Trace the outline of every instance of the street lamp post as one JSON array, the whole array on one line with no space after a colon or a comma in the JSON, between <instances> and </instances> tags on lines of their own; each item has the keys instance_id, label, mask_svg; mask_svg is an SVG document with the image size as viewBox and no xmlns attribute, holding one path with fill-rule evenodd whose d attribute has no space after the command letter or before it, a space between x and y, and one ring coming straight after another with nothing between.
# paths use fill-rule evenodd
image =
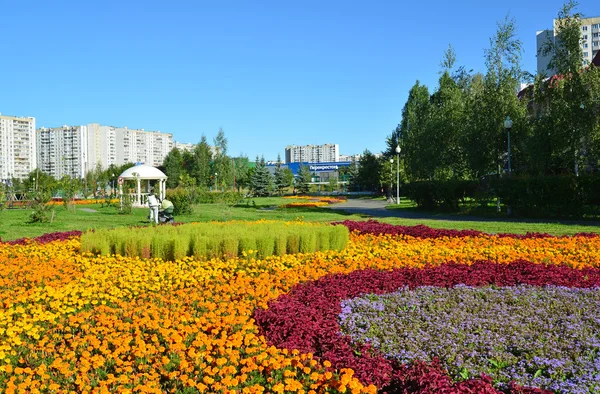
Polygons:
<instances>
[{"instance_id":1,"label":"street lamp post","mask_svg":"<svg viewBox=\"0 0 600 394\"><path fill-rule=\"evenodd\" d=\"M399 144L398 144L395 150L397 154L397 193L396 204L400 205L399 186L399 155L401 151Z\"/></svg>"},{"instance_id":2,"label":"street lamp post","mask_svg":"<svg viewBox=\"0 0 600 394\"><path fill-rule=\"evenodd\" d=\"M392 192L393 186L393 164L394 160L392 157L390 160L390 192L389 194L391 199L393 200L393 196Z\"/></svg>"},{"instance_id":3,"label":"street lamp post","mask_svg":"<svg viewBox=\"0 0 600 394\"><path fill-rule=\"evenodd\" d=\"M218 174L219 173L215 172L215 188L217 192L218 190Z\"/></svg>"},{"instance_id":4,"label":"street lamp post","mask_svg":"<svg viewBox=\"0 0 600 394\"><path fill-rule=\"evenodd\" d=\"M511 174L511 157L510 136L510 132L513 125L513 121L511 120L509 116L508 115L504 122L504 126L507 131L508 143L508 149L507 153L508 163L508 175L510 178ZM507 203L507 215L510 216L511 214L511 208ZM498 203L499 205L499 201L498 199Z\"/></svg>"},{"instance_id":5,"label":"street lamp post","mask_svg":"<svg viewBox=\"0 0 600 394\"><path fill-rule=\"evenodd\" d=\"M513 125L513 121L511 120L509 116L508 115L504 122L504 126L507 132L508 142L508 174L510 177L511 173L511 151L510 136L510 132Z\"/></svg>"},{"instance_id":6,"label":"street lamp post","mask_svg":"<svg viewBox=\"0 0 600 394\"><path fill-rule=\"evenodd\" d=\"M116 174L112 173L112 195L114 196L116 194L115 192L115 188L114 179L115 175Z\"/></svg>"}]
</instances>

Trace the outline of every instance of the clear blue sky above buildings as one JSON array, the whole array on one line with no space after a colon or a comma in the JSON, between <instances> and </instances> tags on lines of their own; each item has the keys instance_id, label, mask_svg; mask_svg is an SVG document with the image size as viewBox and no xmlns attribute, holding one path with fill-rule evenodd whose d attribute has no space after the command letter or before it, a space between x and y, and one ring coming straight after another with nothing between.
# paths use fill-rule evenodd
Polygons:
<instances>
[{"instance_id":1,"label":"clear blue sky above buildings","mask_svg":"<svg viewBox=\"0 0 600 394\"><path fill-rule=\"evenodd\" d=\"M563 2L555 0L457 1L354 1L350 0L178 1L62 1L0 0L0 113L36 117L38 128L93 123L170 132L178 142L198 142L204 133L210 142L222 126L229 141L229 155L263 156L272 161L287 145L338 143L342 154L361 153L365 148L375 153L384 150L384 141L399 122L408 91L417 79L435 89L442 53L451 43L457 54L457 64L479 72L484 70L483 52L496 28L496 23L509 13L516 18L519 36L524 45L523 67L535 73L535 31L550 28ZM578 10L588 16L600 15L598 1L581 1Z\"/></svg>"}]
</instances>

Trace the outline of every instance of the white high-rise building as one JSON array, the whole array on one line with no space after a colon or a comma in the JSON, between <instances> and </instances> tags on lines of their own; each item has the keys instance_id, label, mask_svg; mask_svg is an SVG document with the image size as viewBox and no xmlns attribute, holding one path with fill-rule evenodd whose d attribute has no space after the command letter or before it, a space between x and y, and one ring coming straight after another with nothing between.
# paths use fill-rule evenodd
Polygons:
<instances>
[{"instance_id":1,"label":"white high-rise building","mask_svg":"<svg viewBox=\"0 0 600 394\"><path fill-rule=\"evenodd\" d=\"M285 148L285 163L306 162L312 163L329 162L339 162L339 144L324 144L322 145L310 145L302 146L290 145Z\"/></svg>"},{"instance_id":2,"label":"white high-rise building","mask_svg":"<svg viewBox=\"0 0 600 394\"><path fill-rule=\"evenodd\" d=\"M173 146L173 138L172 134L150 131L130 129L124 128L115 128L116 160L116 164L135 163L142 163L154 166L162 165L165 158Z\"/></svg>"},{"instance_id":3,"label":"white high-rise building","mask_svg":"<svg viewBox=\"0 0 600 394\"><path fill-rule=\"evenodd\" d=\"M38 129L36 134L37 156L37 165L40 170L52 176L56 179L59 179L66 175L75 178L83 178L88 170L88 133L87 126L65 126L55 128L43 128Z\"/></svg>"},{"instance_id":4,"label":"white high-rise building","mask_svg":"<svg viewBox=\"0 0 600 394\"><path fill-rule=\"evenodd\" d=\"M186 152L192 152L196 146L196 144L191 143L187 143L173 142L173 148L176 148L182 152L188 151Z\"/></svg>"},{"instance_id":5,"label":"white high-rise building","mask_svg":"<svg viewBox=\"0 0 600 394\"><path fill-rule=\"evenodd\" d=\"M87 130L88 136L87 140L88 164L88 171L96 168L98 164L104 169L111 165L117 165L117 152L115 127L109 126L102 126L95 123L87 124Z\"/></svg>"},{"instance_id":6,"label":"white high-rise building","mask_svg":"<svg viewBox=\"0 0 600 394\"><path fill-rule=\"evenodd\" d=\"M581 18L581 45L583 52L583 66L590 64L596 55L600 50L600 17ZM558 20L554 19L553 29L538 31L536 32L537 54L537 67L538 73L544 73L548 76L554 75L557 71L548 69L549 63L553 54L542 55L540 51L547 42L555 42L557 38L557 32L556 28Z\"/></svg>"},{"instance_id":7,"label":"white high-rise building","mask_svg":"<svg viewBox=\"0 0 600 394\"><path fill-rule=\"evenodd\" d=\"M35 127L35 118L31 117L20 117L6 116L0 114L0 180L15 178L24 179L32 171L36 168L36 150Z\"/></svg>"},{"instance_id":8,"label":"white high-rise building","mask_svg":"<svg viewBox=\"0 0 600 394\"><path fill-rule=\"evenodd\" d=\"M67 175L74 177L83 177L89 171L94 169L99 165L103 170L112 165L120 165L128 163L142 163L154 166L161 165L173 145L172 134L124 128L120 128L92 123L87 125L75 126L64 126L57 128L42 128L38 130L36 144L38 148L39 169L57 178Z\"/></svg>"}]
</instances>

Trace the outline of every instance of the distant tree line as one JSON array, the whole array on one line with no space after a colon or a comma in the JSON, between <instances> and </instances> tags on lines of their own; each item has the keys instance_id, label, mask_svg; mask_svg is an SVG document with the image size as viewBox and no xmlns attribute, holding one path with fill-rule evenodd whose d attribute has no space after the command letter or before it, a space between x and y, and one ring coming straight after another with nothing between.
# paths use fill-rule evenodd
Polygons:
<instances>
[{"instance_id":1,"label":"distant tree line","mask_svg":"<svg viewBox=\"0 0 600 394\"><path fill-rule=\"evenodd\" d=\"M203 189L211 188L222 191L231 190L247 190L255 196L266 196L274 194L283 194L294 183L294 177L290 169L284 168L279 155L274 175L267 169L264 157L257 157L253 167L246 156L230 157L227 150L227 140L223 129L220 129L217 135L213 140L213 150L208 143L206 136L202 135L201 140L192 151L181 151L174 147L166 157L161 168L168 177L167 188L186 187L197 187Z\"/></svg>"}]
</instances>

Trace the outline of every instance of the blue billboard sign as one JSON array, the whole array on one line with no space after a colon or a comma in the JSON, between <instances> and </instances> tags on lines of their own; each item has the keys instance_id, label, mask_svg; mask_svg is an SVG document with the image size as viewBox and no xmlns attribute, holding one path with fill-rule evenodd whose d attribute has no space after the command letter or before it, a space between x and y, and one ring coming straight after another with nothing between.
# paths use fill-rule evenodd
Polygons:
<instances>
[{"instance_id":1,"label":"blue billboard sign","mask_svg":"<svg viewBox=\"0 0 600 394\"><path fill-rule=\"evenodd\" d=\"M334 172L339 171L340 168L350 166L353 162L348 161L346 162L334 162L312 163L302 163L303 166L307 167L311 173L330 172ZM282 164L282 168L289 168L294 175L298 175L301 163L289 163L287 164ZM276 167L276 164L268 164L267 167Z\"/></svg>"}]
</instances>

